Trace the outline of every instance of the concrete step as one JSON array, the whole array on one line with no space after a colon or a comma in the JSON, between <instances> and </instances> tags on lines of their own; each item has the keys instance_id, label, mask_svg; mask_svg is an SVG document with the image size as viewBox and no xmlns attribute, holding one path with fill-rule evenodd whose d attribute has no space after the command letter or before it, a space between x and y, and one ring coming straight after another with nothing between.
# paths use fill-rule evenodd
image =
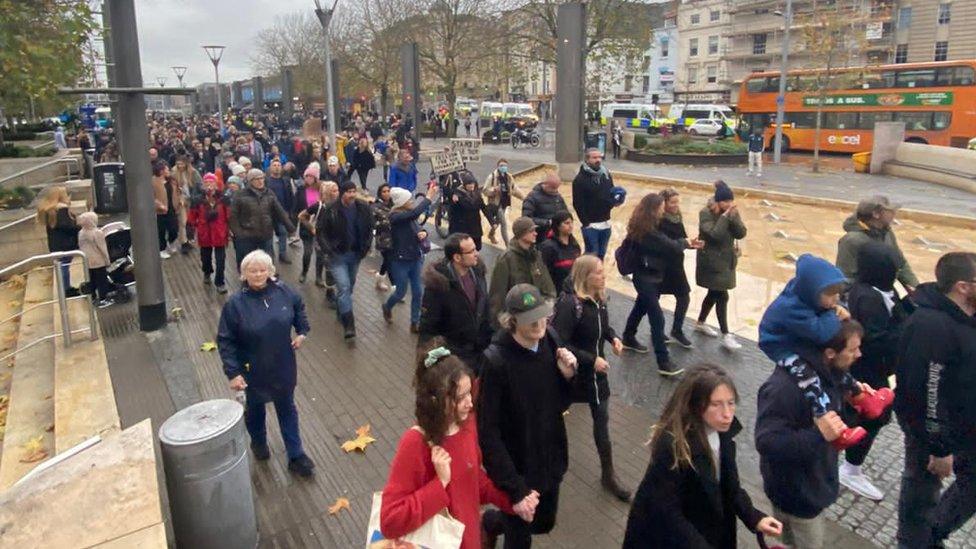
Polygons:
<instances>
[{"instance_id":1,"label":"concrete step","mask_svg":"<svg viewBox=\"0 0 976 549\"><path fill-rule=\"evenodd\" d=\"M0 325L0 356L6 355L15 349L20 321L20 317L13 317L23 309L23 301L25 285L25 277L19 277L0 284L0 321L10 318L12 319ZM13 375L13 359L0 362L0 455L2 457L4 432L6 425L10 389Z\"/></svg>"},{"instance_id":2,"label":"concrete step","mask_svg":"<svg viewBox=\"0 0 976 549\"><path fill-rule=\"evenodd\" d=\"M54 343L52 339L37 344L17 354L14 362L3 454L0 458L0 491L6 489L28 472L54 454L54 436L53 432L54 412ZM54 333L53 312L51 305L42 305L26 312L21 319L17 339L17 348L22 349L36 339ZM25 308L52 299L52 269L42 268L27 273L23 304ZM29 456L28 451L33 448L47 453L47 457Z\"/></svg>"}]
</instances>

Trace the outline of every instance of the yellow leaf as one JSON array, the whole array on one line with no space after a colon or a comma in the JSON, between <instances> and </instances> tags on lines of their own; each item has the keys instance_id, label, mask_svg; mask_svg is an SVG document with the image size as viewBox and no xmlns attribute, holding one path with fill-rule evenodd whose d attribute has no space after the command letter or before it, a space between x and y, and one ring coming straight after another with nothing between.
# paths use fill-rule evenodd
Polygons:
<instances>
[{"instance_id":1,"label":"yellow leaf","mask_svg":"<svg viewBox=\"0 0 976 549\"><path fill-rule=\"evenodd\" d=\"M215 342L210 341L206 342L205 342L201 345L200 350L206 352L211 352L217 349L217 346Z\"/></svg>"},{"instance_id":2,"label":"yellow leaf","mask_svg":"<svg viewBox=\"0 0 976 549\"><path fill-rule=\"evenodd\" d=\"M23 463L32 463L43 460L48 456L48 452L43 448L43 434L33 438L23 445L24 455L19 461Z\"/></svg>"},{"instance_id":3,"label":"yellow leaf","mask_svg":"<svg viewBox=\"0 0 976 549\"><path fill-rule=\"evenodd\" d=\"M21 308L22 304L21 301L15 300L10 300L8 303L8 307L12 309L17 309Z\"/></svg>"},{"instance_id":4,"label":"yellow leaf","mask_svg":"<svg viewBox=\"0 0 976 549\"><path fill-rule=\"evenodd\" d=\"M377 440L370 436L371 428L369 424L366 424L356 429L356 438L345 442L340 447L347 453L357 450L361 452L365 451L367 445Z\"/></svg>"},{"instance_id":5,"label":"yellow leaf","mask_svg":"<svg viewBox=\"0 0 976 549\"><path fill-rule=\"evenodd\" d=\"M343 497L339 497L333 505L328 508L328 513L331 515L336 515L343 509L349 510L350 508L349 500Z\"/></svg>"}]
</instances>

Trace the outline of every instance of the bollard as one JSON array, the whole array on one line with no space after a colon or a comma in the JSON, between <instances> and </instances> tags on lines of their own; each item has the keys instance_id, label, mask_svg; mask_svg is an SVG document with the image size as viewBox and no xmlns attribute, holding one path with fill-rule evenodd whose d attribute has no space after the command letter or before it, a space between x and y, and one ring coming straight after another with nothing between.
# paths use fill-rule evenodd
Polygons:
<instances>
[{"instance_id":1,"label":"bollard","mask_svg":"<svg viewBox=\"0 0 976 549\"><path fill-rule=\"evenodd\" d=\"M163 423L159 430L159 435L175 536L178 547L195 548L251 548L257 545L258 539L243 417L243 407L233 400L218 399L198 403L179 411Z\"/></svg>"}]
</instances>

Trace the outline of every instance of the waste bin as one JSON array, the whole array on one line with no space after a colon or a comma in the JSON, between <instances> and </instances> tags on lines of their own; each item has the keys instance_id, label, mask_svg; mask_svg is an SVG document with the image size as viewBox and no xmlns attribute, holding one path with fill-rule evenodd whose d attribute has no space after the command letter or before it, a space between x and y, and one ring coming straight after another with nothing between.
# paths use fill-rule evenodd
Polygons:
<instances>
[{"instance_id":1,"label":"waste bin","mask_svg":"<svg viewBox=\"0 0 976 549\"><path fill-rule=\"evenodd\" d=\"M855 172L860 173L869 173L872 153L870 152L853 153L852 158L854 165Z\"/></svg>"},{"instance_id":2,"label":"waste bin","mask_svg":"<svg viewBox=\"0 0 976 549\"><path fill-rule=\"evenodd\" d=\"M606 134L603 132L587 132L584 140L585 148L597 148L602 154L606 154Z\"/></svg>"},{"instance_id":3,"label":"waste bin","mask_svg":"<svg viewBox=\"0 0 976 549\"><path fill-rule=\"evenodd\" d=\"M95 164L92 169L92 181L95 206L95 212L99 214L108 214L123 213L127 211L126 184L125 180L124 163L118 162Z\"/></svg>"},{"instance_id":4,"label":"waste bin","mask_svg":"<svg viewBox=\"0 0 976 549\"><path fill-rule=\"evenodd\" d=\"M178 547L193 548L254 548L258 541L255 512L246 446L242 405L232 400L218 399L198 403L181 410L168 419L159 429L159 435L175 536Z\"/></svg>"}]
</instances>

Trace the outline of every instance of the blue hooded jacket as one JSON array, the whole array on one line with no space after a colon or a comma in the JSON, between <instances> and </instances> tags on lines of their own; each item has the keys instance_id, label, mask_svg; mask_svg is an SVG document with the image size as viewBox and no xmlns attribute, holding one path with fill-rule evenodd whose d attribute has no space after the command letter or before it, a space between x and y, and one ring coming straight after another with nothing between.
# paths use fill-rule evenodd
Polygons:
<instances>
[{"instance_id":1,"label":"blue hooded jacket","mask_svg":"<svg viewBox=\"0 0 976 549\"><path fill-rule=\"evenodd\" d=\"M759 348L774 362L781 361L804 350L816 350L832 339L840 329L840 321L833 309L823 310L819 305L819 296L827 287L847 282L842 272L830 262L810 254L803 254L796 263L796 275L767 309L759 326Z\"/></svg>"}]
</instances>

